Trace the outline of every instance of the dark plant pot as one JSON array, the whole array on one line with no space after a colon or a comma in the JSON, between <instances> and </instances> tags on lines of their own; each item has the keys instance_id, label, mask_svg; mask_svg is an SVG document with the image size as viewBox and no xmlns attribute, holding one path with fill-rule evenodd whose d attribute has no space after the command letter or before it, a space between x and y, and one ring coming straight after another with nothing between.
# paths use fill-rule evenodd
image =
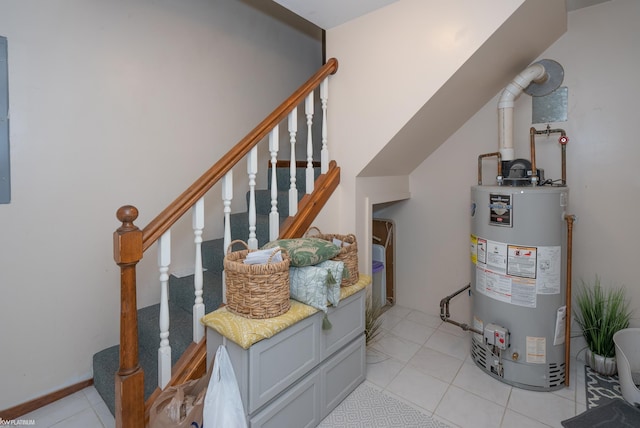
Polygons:
<instances>
[{"instance_id":1,"label":"dark plant pot","mask_svg":"<svg viewBox=\"0 0 640 428\"><path fill-rule=\"evenodd\" d=\"M609 376L614 376L617 372L617 366L615 357L606 357L594 353L589 349L587 349L586 354L586 362L591 369L602 375Z\"/></svg>"}]
</instances>

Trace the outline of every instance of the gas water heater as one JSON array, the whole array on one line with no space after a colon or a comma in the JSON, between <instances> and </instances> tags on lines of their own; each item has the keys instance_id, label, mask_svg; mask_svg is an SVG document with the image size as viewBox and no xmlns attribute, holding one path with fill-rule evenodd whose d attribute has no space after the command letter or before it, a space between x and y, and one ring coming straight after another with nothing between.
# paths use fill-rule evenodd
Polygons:
<instances>
[{"instance_id":1,"label":"gas water heater","mask_svg":"<svg viewBox=\"0 0 640 428\"><path fill-rule=\"evenodd\" d=\"M518 387L539 390L550 390L562 387L565 380L565 323L566 310L565 299L566 257L565 216L568 194L567 187L537 186L479 186L471 189L471 288L473 296L473 328L479 332L473 334L471 355L477 365L498 379Z\"/></svg>"},{"instance_id":2,"label":"gas water heater","mask_svg":"<svg viewBox=\"0 0 640 428\"><path fill-rule=\"evenodd\" d=\"M449 322L448 300L468 287L473 298L472 325L453 323L472 333L471 356L475 364L492 376L511 385L532 390L547 391L562 388L568 373L566 361L567 269L567 224L574 218L567 215L569 190L566 183L566 134L562 129L530 130L531 159L515 158L512 139L512 117L513 102L521 92L537 95L557 89L562 81L563 71L559 64L550 60L542 60L526 69L504 90L499 103L500 151L478 156L478 185L471 187L471 280L469 285L441 302L442 319ZM536 136L558 134L562 157L562 180L545 179L543 170L536 167L535 154ZM495 184L483 185L482 172L483 159L496 156L498 168Z\"/></svg>"}]
</instances>

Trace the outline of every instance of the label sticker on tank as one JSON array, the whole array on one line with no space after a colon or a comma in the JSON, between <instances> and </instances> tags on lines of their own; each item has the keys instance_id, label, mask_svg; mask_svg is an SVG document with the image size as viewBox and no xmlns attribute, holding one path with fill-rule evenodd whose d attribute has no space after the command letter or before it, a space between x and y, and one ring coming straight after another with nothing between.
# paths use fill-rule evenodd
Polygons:
<instances>
[{"instance_id":1,"label":"label sticker on tank","mask_svg":"<svg viewBox=\"0 0 640 428\"><path fill-rule=\"evenodd\" d=\"M526 336L526 363L546 364L546 337L536 337Z\"/></svg>"},{"instance_id":2,"label":"label sticker on tank","mask_svg":"<svg viewBox=\"0 0 640 428\"><path fill-rule=\"evenodd\" d=\"M512 298L511 303L516 305L533 308L536 308L537 302L536 288L534 280L519 278L512 278Z\"/></svg>"},{"instance_id":3,"label":"label sticker on tank","mask_svg":"<svg viewBox=\"0 0 640 428\"><path fill-rule=\"evenodd\" d=\"M520 306L533 308L537 307L537 295L556 295L561 293L561 281L562 251L560 246L529 246L510 244L489 240L472 234L472 259L476 267L475 287L477 291L493 299Z\"/></svg>"},{"instance_id":4,"label":"label sticker on tank","mask_svg":"<svg viewBox=\"0 0 640 428\"><path fill-rule=\"evenodd\" d=\"M471 261L474 265L477 264L477 238L475 235L471 234L470 239L470 247Z\"/></svg>"},{"instance_id":5,"label":"label sticker on tank","mask_svg":"<svg viewBox=\"0 0 640 428\"><path fill-rule=\"evenodd\" d=\"M535 282L533 280L514 278L485 269L481 265L476 265L476 291L489 297L496 300L524 307L535 308L537 304L536 291Z\"/></svg>"},{"instance_id":6,"label":"label sticker on tank","mask_svg":"<svg viewBox=\"0 0 640 428\"><path fill-rule=\"evenodd\" d=\"M476 248L477 252L476 257L478 263L486 264L487 260L487 239L477 238L476 241Z\"/></svg>"},{"instance_id":7,"label":"label sticker on tank","mask_svg":"<svg viewBox=\"0 0 640 428\"><path fill-rule=\"evenodd\" d=\"M492 225L512 227L512 195L496 194L490 194L489 209L490 209L489 224Z\"/></svg>"},{"instance_id":8,"label":"label sticker on tank","mask_svg":"<svg viewBox=\"0 0 640 428\"><path fill-rule=\"evenodd\" d=\"M566 305L558 308L556 318L554 340L553 344L554 346L566 343L565 342L566 334L565 328L566 330Z\"/></svg>"},{"instance_id":9,"label":"label sticker on tank","mask_svg":"<svg viewBox=\"0 0 640 428\"><path fill-rule=\"evenodd\" d=\"M508 258L507 244L493 241L486 240L486 262L487 268L495 272L503 273L503 274L507 272L507 256Z\"/></svg>"},{"instance_id":10,"label":"label sticker on tank","mask_svg":"<svg viewBox=\"0 0 640 428\"><path fill-rule=\"evenodd\" d=\"M561 290L561 271L562 261L561 246L549 246L547 247L538 247L537 276L537 293L547 295L560 294Z\"/></svg>"},{"instance_id":11,"label":"label sticker on tank","mask_svg":"<svg viewBox=\"0 0 640 428\"><path fill-rule=\"evenodd\" d=\"M512 245L508 245L507 272L508 275L526 278L536 278L537 256L537 247L527 247Z\"/></svg>"}]
</instances>

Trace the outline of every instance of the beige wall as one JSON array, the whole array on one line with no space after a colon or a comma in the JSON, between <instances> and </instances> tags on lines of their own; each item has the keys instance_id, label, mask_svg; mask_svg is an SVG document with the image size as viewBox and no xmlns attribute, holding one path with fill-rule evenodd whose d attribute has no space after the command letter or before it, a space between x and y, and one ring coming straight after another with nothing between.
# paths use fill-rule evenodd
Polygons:
<instances>
[{"instance_id":1,"label":"beige wall","mask_svg":"<svg viewBox=\"0 0 640 428\"><path fill-rule=\"evenodd\" d=\"M120 205L131 203L140 209L139 225L144 225L321 66L321 34L298 20L291 26L260 11L266 7L261 1L216 0L161 1L153 0L124 1L82 0L48 1L5 0L0 3L0 34L8 38L11 130L12 203L0 206L0 328L1 366L0 410L92 377L91 355L118 342L119 274L112 255L112 232L119 226L114 214ZM139 280L139 303L142 307L159 301L155 251L152 247L139 269L150 277ZM219 206L220 192L217 186L206 204ZM219 216L211 216L207 227L213 231L223 223ZM182 226L191 227L188 218Z\"/></svg>"},{"instance_id":2,"label":"beige wall","mask_svg":"<svg viewBox=\"0 0 640 428\"><path fill-rule=\"evenodd\" d=\"M409 188L399 189L395 181L388 186L381 179L375 188L364 178L405 176L404 183L410 183L405 177L475 112L468 105L482 106L493 93L485 91L503 80L504 70L496 71L496 64L520 68L542 51L566 29L566 18L563 2L533 0L506 2L429 2L421 0L403 0L327 31L327 54L340 60L340 70L332 80L329 112L331 153L342 169L341 184L329 210L323 216L338 211L342 213L339 224L332 226L344 233L355 233L362 242L371 242L370 223L365 220L372 207L370 201L388 197L387 201L404 199L409 193ZM370 271L370 256L364 251L359 259L361 270ZM549 26L544 36L536 37L541 29L532 17L548 17L542 21ZM434 99L443 100L447 105L441 110ZM548 12L557 10L561 13L551 19ZM468 92L469 86L477 88L475 92ZM394 195L390 193L391 188L399 191ZM461 101L470 96L468 104ZM440 176L435 182L443 183Z\"/></svg>"},{"instance_id":3,"label":"beige wall","mask_svg":"<svg viewBox=\"0 0 640 428\"><path fill-rule=\"evenodd\" d=\"M637 174L640 155L637 134L638 113L637 100L640 89L637 71L640 66L640 57L636 54L640 41L637 23L640 18L640 3L634 0L617 0L568 13L569 31L539 57L554 59L561 63L565 71L564 86L568 87L568 121L551 125L566 129L570 140L568 147L568 183L570 190L569 211L579 216L574 231L573 284L600 275L605 284L626 285L636 314L632 324L639 325L640 293L635 265L639 236L636 215L639 209L640 181ZM438 314L440 300L469 282L469 191L476 181L477 155L497 150L497 95L410 175L411 200L383 209L380 215L394 218L397 224L397 304ZM516 101L515 140L517 157L529 158L529 128L531 124L531 97L523 95ZM555 136L548 142L540 136L537 140L536 161L548 177L560 178L560 150ZM452 301L453 317L468 322L471 299L464 294Z\"/></svg>"}]
</instances>

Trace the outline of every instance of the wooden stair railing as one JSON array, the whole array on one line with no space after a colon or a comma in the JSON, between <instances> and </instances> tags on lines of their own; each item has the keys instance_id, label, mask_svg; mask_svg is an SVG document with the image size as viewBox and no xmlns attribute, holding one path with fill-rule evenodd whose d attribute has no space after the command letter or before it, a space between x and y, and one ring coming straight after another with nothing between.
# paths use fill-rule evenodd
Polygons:
<instances>
[{"instance_id":1,"label":"wooden stair railing","mask_svg":"<svg viewBox=\"0 0 640 428\"><path fill-rule=\"evenodd\" d=\"M138 216L138 210L132 205L122 206L115 215L122 224L114 233L114 259L121 271L120 351L119 369L115 376L115 419L117 428L145 427L144 374L139 362L136 287L136 265L142 258L145 251L153 244L240 161L312 92L319 86L326 77L336 73L338 66L337 60L332 58L299 88L166 208L145 227L141 231L134 223ZM317 214L339 182L339 168L332 161L329 169L318 178L317 187L312 194L305 195L300 202L298 214L292 220L288 219L281 232L282 237L300 236L313 220L308 218ZM204 345L190 347L178 364L180 370L173 373L171 383L195 377L198 371L192 367L203 364L202 354Z\"/></svg>"}]
</instances>

